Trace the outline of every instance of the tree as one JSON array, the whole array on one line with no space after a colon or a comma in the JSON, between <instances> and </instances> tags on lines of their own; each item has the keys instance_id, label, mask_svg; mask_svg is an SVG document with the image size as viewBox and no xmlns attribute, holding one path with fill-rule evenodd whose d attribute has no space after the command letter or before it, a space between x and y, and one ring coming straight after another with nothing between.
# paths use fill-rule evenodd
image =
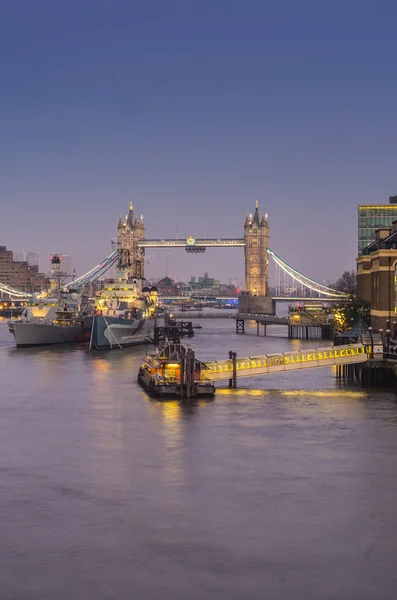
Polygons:
<instances>
[{"instance_id":1,"label":"tree","mask_svg":"<svg viewBox=\"0 0 397 600\"><path fill-rule=\"evenodd\" d=\"M344 271L341 276L332 286L332 288L338 291L355 296L357 292L357 280L355 270L349 271Z\"/></svg>"},{"instance_id":2,"label":"tree","mask_svg":"<svg viewBox=\"0 0 397 600\"><path fill-rule=\"evenodd\" d=\"M337 330L341 331L350 328L360 317L367 326L371 326L371 311L369 302L358 300L355 296L352 299L337 305L334 309L334 319Z\"/></svg>"}]
</instances>

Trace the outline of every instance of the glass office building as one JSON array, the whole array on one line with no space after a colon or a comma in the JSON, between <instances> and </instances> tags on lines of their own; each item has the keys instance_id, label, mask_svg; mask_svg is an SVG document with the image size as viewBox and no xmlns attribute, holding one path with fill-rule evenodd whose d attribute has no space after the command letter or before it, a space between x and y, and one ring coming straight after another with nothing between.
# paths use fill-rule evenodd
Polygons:
<instances>
[{"instance_id":1,"label":"glass office building","mask_svg":"<svg viewBox=\"0 0 397 600\"><path fill-rule=\"evenodd\" d=\"M375 240L375 230L382 228L390 228L393 221L397 220L397 196L392 196L389 198L390 204L386 205L358 205L358 255L361 256L363 249Z\"/></svg>"}]
</instances>

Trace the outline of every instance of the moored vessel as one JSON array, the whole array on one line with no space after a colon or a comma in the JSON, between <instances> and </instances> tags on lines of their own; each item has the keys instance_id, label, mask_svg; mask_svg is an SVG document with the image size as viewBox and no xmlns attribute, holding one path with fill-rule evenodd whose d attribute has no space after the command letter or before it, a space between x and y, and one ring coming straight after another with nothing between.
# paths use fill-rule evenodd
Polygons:
<instances>
[{"instance_id":1,"label":"moored vessel","mask_svg":"<svg viewBox=\"0 0 397 600\"><path fill-rule=\"evenodd\" d=\"M52 311L52 307L48 310L47 306L38 305L38 310L32 307L26 309L19 320L10 320L8 324L9 330L14 336L17 347L25 347L43 345L70 343L79 343L88 342L90 338L90 331L92 318L82 318L80 314L69 309L65 313L64 309Z\"/></svg>"},{"instance_id":2,"label":"moored vessel","mask_svg":"<svg viewBox=\"0 0 397 600\"><path fill-rule=\"evenodd\" d=\"M131 280L127 279L124 272L120 270L118 279L107 282L103 289L98 292L95 299L96 312L92 322L90 348L99 349L112 349L154 342L154 329L156 321L156 312L158 297L157 288L142 287L141 281L135 279Z\"/></svg>"},{"instance_id":3,"label":"moored vessel","mask_svg":"<svg viewBox=\"0 0 397 600\"><path fill-rule=\"evenodd\" d=\"M95 297L95 305L96 311L92 323L90 348L99 349L114 349L143 344L153 343L155 322L158 306L158 295L157 288L150 288L145 285L144 272L144 250L139 247L139 243L144 237L143 217L137 219L130 203L130 209L124 220L119 219L117 240L118 250L118 261L114 280L107 280L102 289L98 290Z\"/></svg>"},{"instance_id":4,"label":"moored vessel","mask_svg":"<svg viewBox=\"0 0 397 600\"><path fill-rule=\"evenodd\" d=\"M83 301L81 296L76 290L63 288L62 283L63 274L60 269L60 255L54 255L51 260L52 268L50 279L50 290L45 294L34 294L31 303L24 308L20 318L8 320L8 327L10 332L14 336L17 347L25 347L43 345L85 342L89 341L92 324L92 309L87 302Z\"/></svg>"},{"instance_id":5,"label":"moored vessel","mask_svg":"<svg viewBox=\"0 0 397 600\"><path fill-rule=\"evenodd\" d=\"M139 370L138 377L138 383L153 397L176 398L213 397L215 393L215 388L210 376L210 372L206 364L196 359L194 351L178 343L166 343L162 349L146 357Z\"/></svg>"}]
</instances>

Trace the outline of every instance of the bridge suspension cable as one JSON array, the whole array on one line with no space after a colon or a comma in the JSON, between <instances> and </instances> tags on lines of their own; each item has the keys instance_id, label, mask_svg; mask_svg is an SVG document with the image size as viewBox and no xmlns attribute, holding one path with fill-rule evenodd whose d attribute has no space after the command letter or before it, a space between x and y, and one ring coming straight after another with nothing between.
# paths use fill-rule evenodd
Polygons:
<instances>
[{"instance_id":1,"label":"bridge suspension cable","mask_svg":"<svg viewBox=\"0 0 397 600\"><path fill-rule=\"evenodd\" d=\"M67 289L72 288L81 289L90 283L95 281L109 270L118 260L118 250L115 250L98 265L97 265L89 271L64 286ZM12 298L19 299L27 299L33 297L32 293L15 288L12 287L0 282L0 292L7 295Z\"/></svg>"},{"instance_id":2,"label":"bridge suspension cable","mask_svg":"<svg viewBox=\"0 0 397 600\"><path fill-rule=\"evenodd\" d=\"M5 284L1 283L0 284L0 292L4 293L13 298L18 299L23 299L32 297L32 293L28 292L15 288L13 288Z\"/></svg>"},{"instance_id":3,"label":"bridge suspension cable","mask_svg":"<svg viewBox=\"0 0 397 600\"><path fill-rule=\"evenodd\" d=\"M288 276L290 276L294 281L307 288L325 296L331 298L338 298L343 299L348 297L348 294L335 290L316 281L304 275L281 259L274 251L268 248L267 250L277 266L276 275L277 280L276 285L278 289L281 288L281 284L280 273L278 267ZM106 273L118 260L118 250L116 249L99 264L86 273L77 278L65 285L66 288L74 288L81 289L93 282ZM32 297L32 293L14 288L0 282L0 292L17 299L28 298Z\"/></svg>"},{"instance_id":4,"label":"bridge suspension cable","mask_svg":"<svg viewBox=\"0 0 397 600\"><path fill-rule=\"evenodd\" d=\"M97 265L89 271L65 285L66 288L74 288L81 289L90 283L95 281L104 274L117 262L118 258L118 250L115 250L107 257L98 265Z\"/></svg>"},{"instance_id":5,"label":"bridge suspension cable","mask_svg":"<svg viewBox=\"0 0 397 600\"><path fill-rule=\"evenodd\" d=\"M275 252L268 248L267 251L275 262L285 273L293 278L297 282L309 289L331 298L338 298L343 299L348 297L348 294L338 291L317 282L301 273L289 265L278 256Z\"/></svg>"}]
</instances>

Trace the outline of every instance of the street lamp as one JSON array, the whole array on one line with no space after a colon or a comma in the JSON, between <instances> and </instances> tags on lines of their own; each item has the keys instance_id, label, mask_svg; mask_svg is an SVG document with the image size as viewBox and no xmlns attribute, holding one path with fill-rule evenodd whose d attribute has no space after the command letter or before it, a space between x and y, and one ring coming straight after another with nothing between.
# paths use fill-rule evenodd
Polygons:
<instances>
[{"instance_id":1,"label":"street lamp","mask_svg":"<svg viewBox=\"0 0 397 600\"><path fill-rule=\"evenodd\" d=\"M373 358L373 342L372 327L368 327L368 331L370 335L371 343L371 358Z\"/></svg>"},{"instance_id":2,"label":"street lamp","mask_svg":"<svg viewBox=\"0 0 397 600\"><path fill-rule=\"evenodd\" d=\"M383 328L380 328L379 331L380 336L381 336L382 343L383 347L385 345L384 343L383 330L384 332Z\"/></svg>"},{"instance_id":3,"label":"street lamp","mask_svg":"<svg viewBox=\"0 0 397 600\"><path fill-rule=\"evenodd\" d=\"M389 351L390 339L390 329L387 329L386 332L387 348L388 353Z\"/></svg>"}]
</instances>

